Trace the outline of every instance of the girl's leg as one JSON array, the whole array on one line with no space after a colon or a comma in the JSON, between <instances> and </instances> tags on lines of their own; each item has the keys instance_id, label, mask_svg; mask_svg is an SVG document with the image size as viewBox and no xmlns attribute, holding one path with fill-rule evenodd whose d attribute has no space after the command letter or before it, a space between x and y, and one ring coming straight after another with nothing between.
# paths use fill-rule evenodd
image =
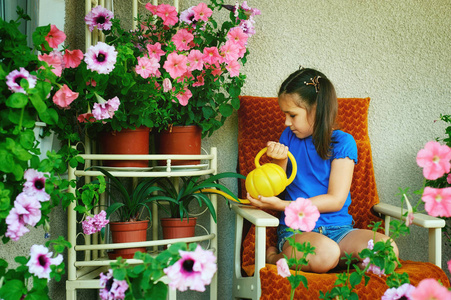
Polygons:
<instances>
[{"instance_id":1,"label":"girl's leg","mask_svg":"<svg viewBox=\"0 0 451 300\"><path fill-rule=\"evenodd\" d=\"M345 253L353 253L353 257L359 260L358 266L361 267L362 261L358 254L364 249L368 247L368 241L373 239L375 244L380 241L386 241L390 238L385 235L371 230L363 229L358 229L351 232L344 237L338 244L341 250L340 257L345 257ZM399 256L399 251L397 245L393 240L392 244L394 248L394 251L397 257ZM340 259L340 266L343 267L345 266L345 260Z\"/></svg>"},{"instance_id":2,"label":"girl's leg","mask_svg":"<svg viewBox=\"0 0 451 300\"><path fill-rule=\"evenodd\" d=\"M315 255L307 255L308 265L302 267L302 270L317 273L324 273L336 267L339 261L340 255L340 249L337 243L325 236L321 234L313 232L307 232L295 235L296 242L300 243L309 242L315 249ZM281 253L277 254L277 250L274 246L267 249L267 254L266 258L268 263L275 264L280 258L284 258L284 253L289 259L292 254L292 248L287 240L284 245ZM302 253L296 252L297 257L298 259L302 257Z\"/></svg>"}]
</instances>

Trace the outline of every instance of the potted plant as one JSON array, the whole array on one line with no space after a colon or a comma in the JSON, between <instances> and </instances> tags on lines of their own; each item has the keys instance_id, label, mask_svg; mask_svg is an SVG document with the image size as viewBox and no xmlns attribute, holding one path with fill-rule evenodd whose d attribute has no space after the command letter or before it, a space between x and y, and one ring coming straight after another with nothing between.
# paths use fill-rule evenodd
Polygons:
<instances>
[{"instance_id":1,"label":"potted plant","mask_svg":"<svg viewBox=\"0 0 451 300\"><path fill-rule=\"evenodd\" d=\"M196 218L190 218L189 215L191 202L195 201L201 207L204 203L216 223L216 212L208 194L220 194L239 202L238 198L224 185L217 181L224 178L237 178L246 179L243 175L231 172L224 172L205 178L199 176L185 177L180 177L178 181L171 178L161 178L158 183L161 189L160 193L162 196L159 200L167 200L169 205L169 210L170 218L162 218L160 219L163 230L163 234L164 238L171 238L193 236L196 223ZM186 227L188 228L186 233L182 233L181 227Z\"/></svg>"}]
</instances>

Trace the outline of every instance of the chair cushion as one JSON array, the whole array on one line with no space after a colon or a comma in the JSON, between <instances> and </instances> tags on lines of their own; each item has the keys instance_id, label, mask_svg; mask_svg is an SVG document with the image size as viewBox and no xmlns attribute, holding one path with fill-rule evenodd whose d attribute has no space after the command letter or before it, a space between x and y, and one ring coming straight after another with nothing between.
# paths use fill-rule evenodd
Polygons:
<instances>
[{"instance_id":1,"label":"chair cushion","mask_svg":"<svg viewBox=\"0 0 451 300\"><path fill-rule=\"evenodd\" d=\"M282 277L277 274L277 266L268 264L260 270L262 295L260 299L266 299L271 300L278 299L290 299L290 295L291 287L288 279ZM401 261L402 267L396 270L397 274L405 272L409 274L410 283L416 287L423 278L434 278L440 281L446 287L451 287L447 277L443 271L433 264L429 263L409 261ZM308 285L308 290L301 284L296 290L294 299L319 299L319 291L327 292L332 289L337 278L335 273L320 274L301 272L301 274L307 277ZM358 285L354 291L358 294L360 300L367 300L380 299L388 288L385 282L386 276L379 276L369 272L370 279L367 286L364 286L363 282ZM293 275L295 271L291 271Z\"/></svg>"}]
</instances>

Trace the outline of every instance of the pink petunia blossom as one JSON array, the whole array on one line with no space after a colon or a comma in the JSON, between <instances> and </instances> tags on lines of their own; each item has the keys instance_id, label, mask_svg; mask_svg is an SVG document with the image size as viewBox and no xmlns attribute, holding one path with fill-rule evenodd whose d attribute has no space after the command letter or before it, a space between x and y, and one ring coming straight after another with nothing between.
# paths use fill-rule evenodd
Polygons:
<instances>
[{"instance_id":1,"label":"pink petunia blossom","mask_svg":"<svg viewBox=\"0 0 451 300\"><path fill-rule=\"evenodd\" d=\"M189 50L190 48L188 44L194 39L194 35L191 33L186 29L181 29L177 31L177 33L171 38L174 43L178 51Z\"/></svg>"},{"instance_id":2,"label":"pink petunia blossom","mask_svg":"<svg viewBox=\"0 0 451 300\"><path fill-rule=\"evenodd\" d=\"M279 275L285 278L291 276L291 275L287 261L285 258L282 258L278 260L276 264L277 268L278 275Z\"/></svg>"},{"instance_id":3,"label":"pink petunia blossom","mask_svg":"<svg viewBox=\"0 0 451 300\"><path fill-rule=\"evenodd\" d=\"M14 241L18 241L22 236L30 231L25 225L23 222L18 222L19 218L19 214L17 212L15 208L12 208L9 213L8 217L9 217L9 222L15 222L11 225L6 222L9 225L5 234L6 237L8 237ZM8 218L5 220L6 221L8 221Z\"/></svg>"},{"instance_id":4,"label":"pink petunia blossom","mask_svg":"<svg viewBox=\"0 0 451 300\"><path fill-rule=\"evenodd\" d=\"M203 61L210 64L215 64L215 63L220 61L221 60L221 56L220 55L217 47L208 47L203 49Z\"/></svg>"},{"instance_id":5,"label":"pink petunia blossom","mask_svg":"<svg viewBox=\"0 0 451 300\"><path fill-rule=\"evenodd\" d=\"M195 251L191 252L179 250L181 258L171 266L164 269L164 273L168 276L169 282L169 287L173 289L177 289L180 291L185 291L188 289L202 292L205 291L205 285L211 284L211 280L217 270L216 259L212 251L202 249L200 245L198 245Z\"/></svg>"},{"instance_id":6,"label":"pink petunia blossom","mask_svg":"<svg viewBox=\"0 0 451 300\"><path fill-rule=\"evenodd\" d=\"M156 10L156 15L163 19L163 25L172 26L174 26L178 21L177 12L175 7L167 4L159 4Z\"/></svg>"},{"instance_id":7,"label":"pink petunia blossom","mask_svg":"<svg viewBox=\"0 0 451 300\"><path fill-rule=\"evenodd\" d=\"M101 229L105 227L109 222L109 221L106 217L106 213L103 209L99 214L94 215L93 217L89 216L88 215L84 221L82 221L82 227L84 234L92 234L101 231Z\"/></svg>"},{"instance_id":8,"label":"pink petunia blossom","mask_svg":"<svg viewBox=\"0 0 451 300\"><path fill-rule=\"evenodd\" d=\"M193 6L180 13L180 21L184 22L188 24L193 24L193 23L195 20L195 13L193 9L195 7Z\"/></svg>"},{"instance_id":9,"label":"pink petunia blossom","mask_svg":"<svg viewBox=\"0 0 451 300\"><path fill-rule=\"evenodd\" d=\"M15 241L18 241L18 239L30 230L24 226L26 225L35 226L41 218L41 210L40 212L41 205L39 201L35 197L27 195L24 191L15 198L14 207L10 211L8 215L5 220L5 222L8 226L6 231L5 236L10 238Z\"/></svg>"},{"instance_id":10,"label":"pink petunia blossom","mask_svg":"<svg viewBox=\"0 0 451 300\"><path fill-rule=\"evenodd\" d=\"M64 62L62 54L58 51L54 51L49 54L38 55L38 59L47 63L50 68L51 66L51 70L56 76L60 77L62 73L62 71L64 67Z\"/></svg>"},{"instance_id":11,"label":"pink petunia blossom","mask_svg":"<svg viewBox=\"0 0 451 300\"><path fill-rule=\"evenodd\" d=\"M200 21L201 20L206 22L208 19L212 14L212 10L204 3L199 3L197 6L193 7L193 10L195 14L194 18L196 21Z\"/></svg>"},{"instance_id":12,"label":"pink petunia blossom","mask_svg":"<svg viewBox=\"0 0 451 300\"><path fill-rule=\"evenodd\" d=\"M149 58L145 57L138 57L138 64L136 67L136 73L140 75L145 79L148 78L153 75L154 76L156 75L158 70L160 66L157 59L153 57Z\"/></svg>"},{"instance_id":13,"label":"pink petunia blossom","mask_svg":"<svg viewBox=\"0 0 451 300\"><path fill-rule=\"evenodd\" d=\"M205 83L204 77L202 73L200 76L199 74L196 78L197 80L198 81L194 82L192 86L194 87L199 86L203 86Z\"/></svg>"},{"instance_id":14,"label":"pink petunia blossom","mask_svg":"<svg viewBox=\"0 0 451 300\"><path fill-rule=\"evenodd\" d=\"M53 97L53 102L58 106L61 108L68 108L68 107L74 100L78 98L79 93L73 92L65 83L55 94Z\"/></svg>"},{"instance_id":15,"label":"pink petunia blossom","mask_svg":"<svg viewBox=\"0 0 451 300\"><path fill-rule=\"evenodd\" d=\"M381 270L378 266L371 264L366 271L374 273L376 275L380 276L385 274L384 269ZM368 246L366 247L370 250L373 250L374 248L374 243L373 239L370 239L368 242ZM365 268L370 262L370 258L368 257L366 257L362 262L362 266Z\"/></svg>"},{"instance_id":16,"label":"pink petunia blossom","mask_svg":"<svg viewBox=\"0 0 451 300\"><path fill-rule=\"evenodd\" d=\"M90 46L87 52L86 52L84 60L87 64L87 68L93 71L97 71L100 74L108 74L114 69L117 57L117 52L114 47L102 42L98 42L95 46Z\"/></svg>"},{"instance_id":17,"label":"pink petunia blossom","mask_svg":"<svg viewBox=\"0 0 451 300\"><path fill-rule=\"evenodd\" d=\"M27 70L20 66L19 70L14 70L9 73L6 77L6 83L8 87L9 90L15 93L21 93L26 94L25 90L24 89L20 84L21 80L24 79L28 81L28 88L34 88L36 84L38 78L34 75L30 75L30 74Z\"/></svg>"},{"instance_id":18,"label":"pink petunia blossom","mask_svg":"<svg viewBox=\"0 0 451 300\"><path fill-rule=\"evenodd\" d=\"M100 102L96 103L94 103L92 113L94 117L98 120L108 119L113 117L115 112L119 107L120 103L119 97L115 97L107 101L98 98Z\"/></svg>"},{"instance_id":19,"label":"pink petunia blossom","mask_svg":"<svg viewBox=\"0 0 451 300\"><path fill-rule=\"evenodd\" d=\"M209 66L209 68L211 71L211 75L217 77L213 80L216 81L218 79L218 75L219 77L222 73L222 70L220 65L217 63L214 64Z\"/></svg>"},{"instance_id":20,"label":"pink petunia blossom","mask_svg":"<svg viewBox=\"0 0 451 300\"><path fill-rule=\"evenodd\" d=\"M411 299L416 300L428 300L432 299L451 300L451 292L447 288L443 286L435 279L431 278L427 278L422 280L418 285L415 290L411 291Z\"/></svg>"},{"instance_id":21,"label":"pink petunia blossom","mask_svg":"<svg viewBox=\"0 0 451 300\"><path fill-rule=\"evenodd\" d=\"M24 172L24 178L26 181L24 184L23 192L29 195L34 197L41 202L50 200L50 195L45 192L45 185L46 179L45 175L51 175L47 172L40 172L34 169L29 169Z\"/></svg>"},{"instance_id":22,"label":"pink petunia blossom","mask_svg":"<svg viewBox=\"0 0 451 300\"><path fill-rule=\"evenodd\" d=\"M82 51L77 49L75 50L70 50L66 49L63 58L65 68L77 68L83 58L83 53Z\"/></svg>"},{"instance_id":23,"label":"pink petunia blossom","mask_svg":"<svg viewBox=\"0 0 451 300\"><path fill-rule=\"evenodd\" d=\"M231 41L232 41L241 46L246 46L248 38L248 36L247 34L243 32L242 28L238 27L233 27L235 28L230 29L228 33L227 34L227 38Z\"/></svg>"},{"instance_id":24,"label":"pink petunia blossom","mask_svg":"<svg viewBox=\"0 0 451 300\"><path fill-rule=\"evenodd\" d=\"M415 287L408 283L406 283L396 288L395 287L387 289L381 299L382 300L396 300L401 299L410 300L412 299L411 294L415 289Z\"/></svg>"},{"instance_id":25,"label":"pink petunia blossom","mask_svg":"<svg viewBox=\"0 0 451 300\"><path fill-rule=\"evenodd\" d=\"M239 76L240 72L240 64L236 61L232 61L227 64L229 65L226 65L226 69L230 72L230 76L233 77Z\"/></svg>"},{"instance_id":26,"label":"pink petunia blossom","mask_svg":"<svg viewBox=\"0 0 451 300\"><path fill-rule=\"evenodd\" d=\"M126 280L118 280L113 277L113 270L110 268L107 274L100 273L100 298L103 300L119 300L125 298L125 293L129 287Z\"/></svg>"},{"instance_id":27,"label":"pink petunia blossom","mask_svg":"<svg viewBox=\"0 0 451 300\"><path fill-rule=\"evenodd\" d=\"M301 198L297 198L296 200L291 202L285 209L285 221L286 225L292 228L308 232L312 231L315 227L316 222L320 215L318 209L309 199Z\"/></svg>"},{"instance_id":28,"label":"pink petunia blossom","mask_svg":"<svg viewBox=\"0 0 451 300\"><path fill-rule=\"evenodd\" d=\"M163 92L167 93L168 92L172 89L172 84L170 79L169 78L165 78L163 81Z\"/></svg>"},{"instance_id":29,"label":"pink petunia blossom","mask_svg":"<svg viewBox=\"0 0 451 300\"><path fill-rule=\"evenodd\" d=\"M188 60L186 56L178 54L174 52L169 54L166 61L163 66L164 68L170 75L173 79L183 75L187 70L187 64Z\"/></svg>"},{"instance_id":30,"label":"pink petunia blossom","mask_svg":"<svg viewBox=\"0 0 451 300\"><path fill-rule=\"evenodd\" d=\"M188 55L189 68L190 71L197 70L202 70L203 66L203 55L201 51L196 49L192 49Z\"/></svg>"},{"instance_id":31,"label":"pink petunia blossom","mask_svg":"<svg viewBox=\"0 0 451 300\"><path fill-rule=\"evenodd\" d=\"M77 118L77 120L81 123L91 123L96 121L96 120L92 113L83 113L85 114L80 114Z\"/></svg>"},{"instance_id":32,"label":"pink petunia blossom","mask_svg":"<svg viewBox=\"0 0 451 300\"><path fill-rule=\"evenodd\" d=\"M157 5L154 5L150 3L146 3L145 8L149 11L154 15L156 15L157 9Z\"/></svg>"},{"instance_id":33,"label":"pink petunia blossom","mask_svg":"<svg viewBox=\"0 0 451 300\"><path fill-rule=\"evenodd\" d=\"M35 275L40 278L47 278L48 282L50 279L51 265L55 265L57 266L61 264L63 260L63 256L59 253L56 257L52 258L53 252L49 252L49 249L44 246L40 245L32 245L30 252L30 258L26 265L28 266L30 273Z\"/></svg>"},{"instance_id":34,"label":"pink petunia blossom","mask_svg":"<svg viewBox=\"0 0 451 300\"><path fill-rule=\"evenodd\" d=\"M179 102L182 106L186 106L187 105L189 100L192 96L192 92L186 87L184 89L179 92L176 96L176 97L179 101Z\"/></svg>"},{"instance_id":35,"label":"pink petunia blossom","mask_svg":"<svg viewBox=\"0 0 451 300\"><path fill-rule=\"evenodd\" d=\"M166 52L161 49L161 44L158 42L154 43L156 44L147 44L146 46L148 53L149 57L153 57L157 59L159 61L161 56L165 55Z\"/></svg>"},{"instance_id":36,"label":"pink petunia blossom","mask_svg":"<svg viewBox=\"0 0 451 300\"><path fill-rule=\"evenodd\" d=\"M438 142L434 141L430 141L425 145L424 149L422 149L418 152L416 160L418 165L423 168L423 174L426 179L433 180L437 179L441 177L445 174L450 172L451 166L450 159L451 161L451 148L446 145L442 145Z\"/></svg>"},{"instance_id":37,"label":"pink petunia blossom","mask_svg":"<svg viewBox=\"0 0 451 300\"><path fill-rule=\"evenodd\" d=\"M239 58L239 45L229 40L220 48L220 52L221 56L223 56L225 62L228 63L235 61Z\"/></svg>"},{"instance_id":38,"label":"pink petunia blossom","mask_svg":"<svg viewBox=\"0 0 451 300\"><path fill-rule=\"evenodd\" d=\"M112 25L112 21L111 20L114 16L114 14L110 11L103 7L99 5L90 10L92 11L86 15L84 19L86 23L89 27L89 30L92 32L96 26L99 30L110 30Z\"/></svg>"},{"instance_id":39,"label":"pink petunia blossom","mask_svg":"<svg viewBox=\"0 0 451 300\"><path fill-rule=\"evenodd\" d=\"M439 189L429 187L425 187L423 192L422 199L425 203L425 208L428 214L432 216L439 217L437 216L444 217L451 217L451 187Z\"/></svg>"},{"instance_id":40,"label":"pink petunia blossom","mask_svg":"<svg viewBox=\"0 0 451 300\"><path fill-rule=\"evenodd\" d=\"M49 32L45 38L51 48L57 48L59 44L63 43L65 41L66 37L65 33L57 28L55 24L54 26L53 23Z\"/></svg>"}]
</instances>

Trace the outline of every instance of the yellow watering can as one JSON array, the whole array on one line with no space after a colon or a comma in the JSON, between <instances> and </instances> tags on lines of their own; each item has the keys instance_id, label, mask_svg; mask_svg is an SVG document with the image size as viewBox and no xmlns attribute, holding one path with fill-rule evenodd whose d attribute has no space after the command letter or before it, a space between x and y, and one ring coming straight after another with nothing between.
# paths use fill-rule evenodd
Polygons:
<instances>
[{"instance_id":1,"label":"yellow watering can","mask_svg":"<svg viewBox=\"0 0 451 300\"><path fill-rule=\"evenodd\" d=\"M268 163L261 166L259 161L262 155L267 151L267 147L265 147L257 154L254 161L256 166L256 168L248 174L245 183L246 189L253 198L256 198L260 195L266 197L271 197L280 194L295 178L297 171L297 164L292 154L288 151L288 157L292 163L292 172L290 178L287 178L285 171L279 165L272 163ZM225 197L230 200L238 202L227 194L217 190L211 189L204 189L205 192L215 192ZM238 203L249 204L249 200L240 198Z\"/></svg>"}]
</instances>

